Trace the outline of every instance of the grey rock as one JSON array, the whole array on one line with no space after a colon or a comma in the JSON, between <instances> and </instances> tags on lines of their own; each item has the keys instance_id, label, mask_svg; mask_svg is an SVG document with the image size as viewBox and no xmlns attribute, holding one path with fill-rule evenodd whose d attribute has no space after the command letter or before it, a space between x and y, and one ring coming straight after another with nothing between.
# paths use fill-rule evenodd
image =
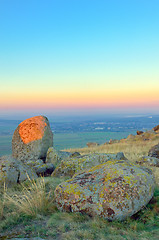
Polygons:
<instances>
[{"instance_id":1,"label":"grey rock","mask_svg":"<svg viewBox=\"0 0 159 240\"><path fill-rule=\"evenodd\" d=\"M8 185L10 185L20 183L26 180L28 180L28 176L31 179L36 179L37 177L37 175L33 170L26 166L21 162L15 159L10 155L8 156L4 156L0 157L0 185L3 185L4 183L4 182Z\"/></svg>"},{"instance_id":2,"label":"grey rock","mask_svg":"<svg viewBox=\"0 0 159 240\"><path fill-rule=\"evenodd\" d=\"M25 163L26 165L35 171L38 176L47 176L51 175L55 168L53 164L51 163L44 163L43 160L39 159L37 160L30 160Z\"/></svg>"},{"instance_id":3,"label":"grey rock","mask_svg":"<svg viewBox=\"0 0 159 240\"><path fill-rule=\"evenodd\" d=\"M75 152L70 155L71 159L73 157L80 157L82 155L78 152Z\"/></svg>"},{"instance_id":4,"label":"grey rock","mask_svg":"<svg viewBox=\"0 0 159 240\"><path fill-rule=\"evenodd\" d=\"M116 159L119 160L127 160L127 158L125 157L123 152L118 152L116 155Z\"/></svg>"},{"instance_id":5,"label":"grey rock","mask_svg":"<svg viewBox=\"0 0 159 240\"><path fill-rule=\"evenodd\" d=\"M149 150L148 155L148 156L158 158L159 160L159 144L158 144L154 146Z\"/></svg>"},{"instance_id":6,"label":"grey rock","mask_svg":"<svg viewBox=\"0 0 159 240\"><path fill-rule=\"evenodd\" d=\"M159 159L154 157L146 156L144 156L142 157L136 161L136 163L141 164L145 164L151 166L159 167Z\"/></svg>"},{"instance_id":7,"label":"grey rock","mask_svg":"<svg viewBox=\"0 0 159 240\"><path fill-rule=\"evenodd\" d=\"M46 161L46 163L51 163L55 165L55 166L59 164L62 160L64 160L71 156L71 153L69 152L62 151L58 151L52 147L50 147L47 152Z\"/></svg>"}]
</instances>

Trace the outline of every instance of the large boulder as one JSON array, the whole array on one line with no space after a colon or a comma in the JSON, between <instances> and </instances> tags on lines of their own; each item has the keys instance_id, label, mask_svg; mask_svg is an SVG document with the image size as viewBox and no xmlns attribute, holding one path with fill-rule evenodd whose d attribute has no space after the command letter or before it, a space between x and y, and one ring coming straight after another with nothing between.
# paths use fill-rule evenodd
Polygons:
<instances>
[{"instance_id":1,"label":"large boulder","mask_svg":"<svg viewBox=\"0 0 159 240\"><path fill-rule=\"evenodd\" d=\"M63 211L74 212L79 212L86 213L91 216L97 215L105 218L111 220L117 219L119 220L123 220L129 216L131 216L140 210L144 206L149 202L152 197L154 192L155 182L151 170L143 167L139 167L136 165L126 161L120 160L115 160L113 161L109 161L103 164L98 165L88 170L86 170L82 173L76 175L71 179L64 182L57 186L55 190L55 199L58 209Z\"/></svg>"},{"instance_id":2,"label":"large boulder","mask_svg":"<svg viewBox=\"0 0 159 240\"><path fill-rule=\"evenodd\" d=\"M112 154L98 153L85 155L81 156L82 155L74 156L70 156L66 158L63 158L63 160L61 160L61 162L56 168L52 175L52 176L56 177L67 176L72 177L75 173L79 173L79 172L92 167L108 161L111 160L115 159L120 160L127 160L124 155L123 152L120 152L116 154Z\"/></svg>"},{"instance_id":3,"label":"large boulder","mask_svg":"<svg viewBox=\"0 0 159 240\"><path fill-rule=\"evenodd\" d=\"M15 159L10 155L8 156L4 156L0 157L0 185L3 185L4 183L4 182L8 185L10 185L20 183L26 180L28 180L28 178L32 179L36 179L38 177L36 173L33 170L26 166L21 162Z\"/></svg>"},{"instance_id":4,"label":"large boulder","mask_svg":"<svg viewBox=\"0 0 159 240\"><path fill-rule=\"evenodd\" d=\"M149 150L148 155L148 156L152 157L159 158L159 144L158 144L154 146Z\"/></svg>"},{"instance_id":5,"label":"large boulder","mask_svg":"<svg viewBox=\"0 0 159 240\"><path fill-rule=\"evenodd\" d=\"M16 129L13 135L12 142L12 156L15 158L24 162L28 160L43 159L45 162L46 155L48 148L52 146L53 144L53 134L50 127L49 122L47 118L43 116L37 116L25 120L19 124L19 125Z\"/></svg>"}]
</instances>

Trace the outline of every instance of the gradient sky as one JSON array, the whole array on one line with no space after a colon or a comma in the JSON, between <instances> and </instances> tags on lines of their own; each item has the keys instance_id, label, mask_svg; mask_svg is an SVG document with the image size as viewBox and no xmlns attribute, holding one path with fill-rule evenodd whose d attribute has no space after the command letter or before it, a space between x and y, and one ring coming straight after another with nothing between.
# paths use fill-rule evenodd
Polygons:
<instances>
[{"instance_id":1,"label":"gradient sky","mask_svg":"<svg viewBox=\"0 0 159 240\"><path fill-rule=\"evenodd\" d=\"M159 0L55 0L0 0L0 115L19 113L24 113L31 111L37 114L42 114L48 111L58 113L56 114L75 112L83 113L103 111L107 112L144 113L159 114Z\"/></svg>"}]
</instances>

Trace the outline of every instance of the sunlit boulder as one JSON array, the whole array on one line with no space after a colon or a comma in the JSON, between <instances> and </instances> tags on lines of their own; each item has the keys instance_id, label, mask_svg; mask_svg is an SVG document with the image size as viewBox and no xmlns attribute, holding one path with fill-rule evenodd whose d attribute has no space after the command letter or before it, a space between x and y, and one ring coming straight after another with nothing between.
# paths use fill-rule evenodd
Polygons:
<instances>
[{"instance_id":1,"label":"sunlit boulder","mask_svg":"<svg viewBox=\"0 0 159 240\"><path fill-rule=\"evenodd\" d=\"M12 156L16 159L20 160L23 162L30 160L43 159L45 162L46 154L47 152L49 147L53 146L53 134L51 130L49 122L47 118L43 116L37 116L25 120L19 124L19 125L16 129L13 135L12 142Z\"/></svg>"}]
</instances>

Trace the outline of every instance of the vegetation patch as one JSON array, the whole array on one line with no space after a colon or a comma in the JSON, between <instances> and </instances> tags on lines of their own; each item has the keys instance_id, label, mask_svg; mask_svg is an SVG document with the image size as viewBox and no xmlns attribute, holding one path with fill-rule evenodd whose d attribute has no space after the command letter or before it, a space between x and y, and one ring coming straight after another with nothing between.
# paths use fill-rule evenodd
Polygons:
<instances>
[{"instance_id":1,"label":"vegetation patch","mask_svg":"<svg viewBox=\"0 0 159 240\"><path fill-rule=\"evenodd\" d=\"M117 221L110 222L110 221L97 217L91 217L82 213L68 213L57 211L54 199L54 191L57 185L69 179L69 177L55 177L39 178L34 181L27 180L23 185L19 184L11 188L1 188L0 193L0 239L3 239L19 237L40 237L46 239L92 239L125 240L123 239L132 240L136 239L147 240L154 240L158 239L159 233L159 167L147 166L153 171L156 181L156 186L154 196L147 206L141 210L141 211L121 222ZM121 143L115 143L111 145L100 146L90 149L74 149L70 150L73 152L77 151L83 154L94 152L109 153L115 153L123 151L125 156L131 161L135 163L138 158L147 154L151 146L155 145L157 143L139 142L137 144ZM31 196L27 204L32 203L32 211L22 211L23 207L22 202L18 201L23 198L28 191ZM34 200L40 201L44 201L42 205ZM21 208L19 208L19 204L21 204ZM12 200L8 201L10 197ZM41 195L42 191L44 196Z\"/></svg>"}]
</instances>

